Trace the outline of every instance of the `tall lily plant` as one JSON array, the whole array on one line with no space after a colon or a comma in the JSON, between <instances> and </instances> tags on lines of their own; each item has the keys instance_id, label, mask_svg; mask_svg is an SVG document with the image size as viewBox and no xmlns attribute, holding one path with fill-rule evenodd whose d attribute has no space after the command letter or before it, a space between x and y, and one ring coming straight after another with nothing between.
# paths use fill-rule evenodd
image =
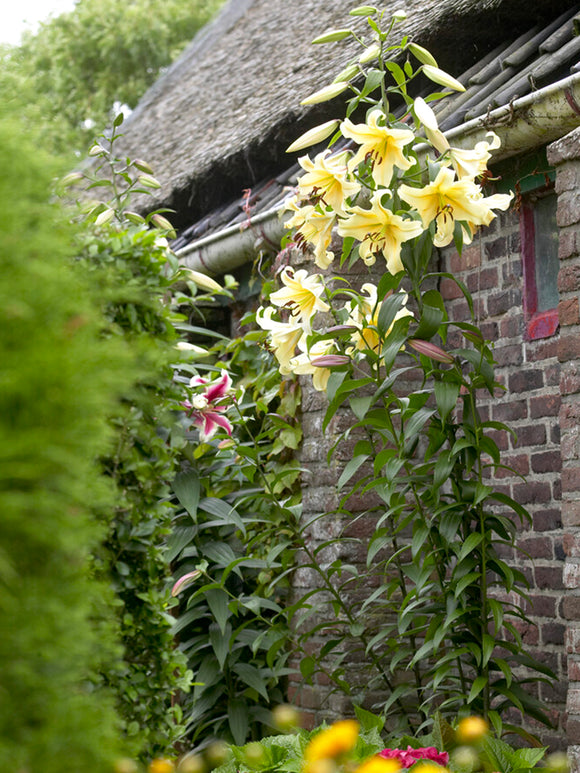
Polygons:
<instances>
[{"instance_id":1,"label":"tall lily plant","mask_svg":"<svg viewBox=\"0 0 580 773\"><path fill-rule=\"evenodd\" d=\"M302 150L329 138L327 149L298 159L303 170L295 195L289 202L291 239L314 264L312 270L285 268L280 275L282 285L256 315L283 374L312 375L314 389L326 392L328 403L323 429L344 409L351 410L353 425L344 433L359 440L337 483L343 497L338 510L321 517L348 518L352 495L369 497L368 519L374 518L364 566L343 565L329 543L302 542L304 564L322 576L321 592L311 591L291 608L302 646L323 629L325 643L320 652L302 660L303 675L308 678L320 667L330 673L336 686L362 699L345 676L345 648L351 658L362 650L369 667L364 689L386 695L379 710L399 717L401 726L414 731L427 725L435 709L450 716L463 712L482 715L501 733L509 709L548 723L548 716L524 684L547 678L550 672L524 652L520 635L526 589L525 576L501 557L515 547L516 519L530 519L523 507L491 485L494 472L503 465L493 434L506 425L481 419L477 396L497 393L492 350L475 323L472 299L462 282L433 268L435 250L454 243L458 251L510 204L511 195L484 193L487 163L500 141L493 131L469 150L453 148L440 131L431 104L464 87L440 68L428 50L394 33L404 13L389 16L368 5L350 11L368 21L369 40L349 28L331 31L313 41L320 44L355 38L361 46L361 55L350 61L333 83L302 101L311 105L350 91L345 118L330 121L302 135L288 150ZM444 276L456 281L472 313L469 321L451 320L437 286ZM443 88L424 98L410 96L420 76ZM449 330L460 332L464 344L451 348L447 343ZM361 270L368 280L357 284L352 277ZM342 237L342 249L335 249L335 235Z\"/></svg>"}]
</instances>

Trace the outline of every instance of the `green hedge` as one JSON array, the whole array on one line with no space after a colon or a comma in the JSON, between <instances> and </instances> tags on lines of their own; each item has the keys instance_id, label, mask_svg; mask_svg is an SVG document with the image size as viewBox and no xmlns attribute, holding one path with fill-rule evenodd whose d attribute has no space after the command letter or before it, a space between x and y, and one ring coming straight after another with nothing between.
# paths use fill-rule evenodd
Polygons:
<instances>
[{"instance_id":1,"label":"green hedge","mask_svg":"<svg viewBox=\"0 0 580 773\"><path fill-rule=\"evenodd\" d=\"M118 651L107 616L108 587L90 578L88 555L103 535L87 511L98 502L101 507L113 501L113 490L95 461L109 447L110 433L106 423L126 378L120 342L101 339L102 320L91 304L90 293L73 267L70 252L73 236L58 209L47 200L54 168L23 135L21 127L0 120L0 379L0 678L0 769L48 773L109 771L112 758L117 754L117 721L111 702L96 676L104 660L116 658Z\"/></svg>"}]
</instances>

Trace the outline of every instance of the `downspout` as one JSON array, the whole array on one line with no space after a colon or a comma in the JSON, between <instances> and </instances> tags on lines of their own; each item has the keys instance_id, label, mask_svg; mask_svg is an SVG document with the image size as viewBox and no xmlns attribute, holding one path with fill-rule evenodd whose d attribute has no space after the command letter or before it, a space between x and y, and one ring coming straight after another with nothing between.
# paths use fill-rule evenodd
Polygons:
<instances>
[{"instance_id":1,"label":"downspout","mask_svg":"<svg viewBox=\"0 0 580 773\"><path fill-rule=\"evenodd\" d=\"M580 72L525 96L446 132L447 139L454 147L472 147L477 142L485 139L486 132L493 130L501 139L501 148L494 155L494 160L498 161L548 143L565 135L580 124ZM284 234L283 217L285 198L273 207L242 224L236 224L192 243L177 252L181 265L211 275L219 275L230 271L253 259L257 251L266 244L278 244Z\"/></svg>"}]
</instances>

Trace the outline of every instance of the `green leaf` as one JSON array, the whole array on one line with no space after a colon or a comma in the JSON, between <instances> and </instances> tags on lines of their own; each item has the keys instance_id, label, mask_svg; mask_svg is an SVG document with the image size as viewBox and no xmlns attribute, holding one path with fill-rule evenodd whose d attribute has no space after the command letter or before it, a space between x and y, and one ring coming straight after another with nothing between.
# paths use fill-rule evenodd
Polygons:
<instances>
[{"instance_id":1,"label":"green leaf","mask_svg":"<svg viewBox=\"0 0 580 773\"><path fill-rule=\"evenodd\" d=\"M249 716L247 703L241 699L235 698L228 701L228 722L234 740L237 745L242 745L246 740L249 728Z\"/></svg>"},{"instance_id":2,"label":"green leaf","mask_svg":"<svg viewBox=\"0 0 580 773\"><path fill-rule=\"evenodd\" d=\"M488 682L487 676L481 675L476 678L473 683L467 699L467 704L472 703L479 693L484 689Z\"/></svg>"},{"instance_id":3,"label":"green leaf","mask_svg":"<svg viewBox=\"0 0 580 773\"><path fill-rule=\"evenodd\" d=\"M367 454L356 456L347 463L337 483L338 490L341 490L342 488L365 462L369 459Z\"/></svg>"},{"instance_id":4,"label":"green leaf","mask_svg":"<svg viewBox=\"0 0 580 773\"><path fill-rule=\"evenodd\" d=\"M355 705L354 708L355 715L360 725L361 729L364 733L371 731L374 728L381 732L385 723L385 718L376 715L360 707Z\"/></svg>"},{"instance_id":5,"label":"green leaf","mask_svg":"<svg viewBox=\"0 0 580 773\"><path fill-rule=\"evenodd\" d=\"M242 680L246 684L257 692L267 701L269 701L269 696L266 682L256 667L246 663L238 662L233 666L233 670Z\"/></svg>"},{"instance_id":6,"label":"green leaf","mask_svg":"<svg viewBox=\"0 0 580 773\"><path fill-rule=\"evenodd\" d=\"M406 296L404 293L394 293L383 300L379 313L377 323L377 327L380 334L385 336L393 323L398 312L402 309L405 304Z\"/></svg>"},{"instance_id":7,"label":"green leaf","mask_svg":"<svg viewBox=\"0 0 580 773\"><path fill-rule=\"evenodd\" d=\"M193 519L196 521L197 512L200 495L200 483L198 473L194 470L186 470L188 471L178 473L173 480L172 487L179 501Z\"/></svg>"},{"instance_id":8,"label":"green leaf","mask_svg":"<svg viewBox=\"0 0 580 773\"><path fill-rule=\"evenodd\" d=\"M445 422L449 414L456 406L460 391L460 384L443 380L436 380L434 386L435 397L439 414L443 422Z\"/></svg>"},{"instance_id":9,"label":"green leaf","mask_svg":"<svg viewBox=\"0 0 580 773\"><path fill-rule=\"evenodd\" d=\"M468 555L481 543L483 539L483 535L480 533L471 533L467 538L463 544L461 548L457 559L457 563L460 564L465 558Z\"/></svg>"},{"instance_id":10,"label":"green leaf","mask_svg":"<svg viewBox=\"0 0 580 773\"><path fill-rule=\"evenodd\" d=\"M218 625L212 623L209 627L209 636L210 642L221 669L223 669L227 657L229 652L229 642L231 634L231 626L226 624L224 632L221 631Z\"/></svg>"},{"instance_id":11,"label":"green leaf","mask_svg":"<svg viewBox=\"0 0 580 773\"><path fill-rule=\"evenodd\" d=\"M439 308L424 304L420 321L416 330L414 331L413 336L417 338L429 341L437 332L441 324L445 317L444 311Z\"/></svg>"},{"instance_id":12,"label":"green leaf","mask_svg":"<svg viewBox=\"0 0 580 773\"><path fill-rule=\"evenodd\" d=\"M306 656L301 659L300 664L300 671L303 677L308 681L314 672L316 664L314 658L310 656Z\"/></svg>"},{"instance_id":13,"label":"green leaf","mask_svg":"<svg viewBox=\"0 0 580 773\"><path fill-rule=\"evenodd\" d=\"M205 597L210 608L211 612L219 627L222 634L225 634L227 621L229 620L230 614L228 607L228 601L229 599L227 593L223 590L216 588L206 591Z\"/></svg>"}]
</instances>

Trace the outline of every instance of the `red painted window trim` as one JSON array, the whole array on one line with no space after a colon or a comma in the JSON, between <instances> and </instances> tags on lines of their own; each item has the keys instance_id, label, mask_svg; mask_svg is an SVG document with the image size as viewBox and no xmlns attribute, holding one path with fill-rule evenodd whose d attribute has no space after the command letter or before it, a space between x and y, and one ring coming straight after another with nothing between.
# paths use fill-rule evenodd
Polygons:
<instances>
[{"instance_id":1,"label":"red painted window trim","mask_svg":"<svg viewBox=\"0 0 580 773\"><path fill-rule=\"evenodd\" d=\"M524 314L526 322L527 338L531 340L546 338L555 334L559 326L559 320L557 308L539 312L537 308L537 293L535 263L536 259L535 250L535 230L533 204L530 200L522 202L520 212L520 230L524 288L523 299Z\"/></svg>"}]
</instances>

